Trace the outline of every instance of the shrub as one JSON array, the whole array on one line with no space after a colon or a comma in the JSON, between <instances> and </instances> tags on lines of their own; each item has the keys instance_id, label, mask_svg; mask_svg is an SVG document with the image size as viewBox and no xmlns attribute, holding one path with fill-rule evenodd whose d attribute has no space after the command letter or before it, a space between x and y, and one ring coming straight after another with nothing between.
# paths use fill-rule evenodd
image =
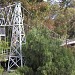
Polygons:
<instances>
[{"instance_id":1,"label":"shrub","mask_svg":"<svg viewBox=\"0 0 75 75\"><path fill-rule=\"evenodd\" d=\"M25 66L21 68L18 68L18 70L20 74L21 75L33 75L33 70L30 68L26 66Z\"/></svg>"},{"instance_id":2,"label":"shrub","mask_svg":"<svg viewBox=\"0 0 75 75\"><path fill-rule=\"evenodd\" d=\"M75 62L74 57L72 52L69 48L61 47L60 46L60 42L61 44L60 40L54 38L50 36L50 31L48 29L44 28L36 27L38 28L32 28L27 35L27 41L26 45L23 45L23 53L25 57L25 63L26 63L25 65L29 67L25 68L24 68L21 73L25 71L26 72L26 70L24 70L30 67L30 69L31 67L35 75L69 75L73 74L75 70L74 71L75 65L74 66ZM28 72L29 72L29 68L27 71ZM26 75L28 74L24 74Z\"/></svg>"},{"instance_id":3,"label":"shrub","mask_svg":"<svg viewBox=\"0 0 75 75\"><path fill-rule=\"evenodd\" d=\"M0 66L0 74L2 74L4 70L2 66Z\"/></svg>"}]
</instances>

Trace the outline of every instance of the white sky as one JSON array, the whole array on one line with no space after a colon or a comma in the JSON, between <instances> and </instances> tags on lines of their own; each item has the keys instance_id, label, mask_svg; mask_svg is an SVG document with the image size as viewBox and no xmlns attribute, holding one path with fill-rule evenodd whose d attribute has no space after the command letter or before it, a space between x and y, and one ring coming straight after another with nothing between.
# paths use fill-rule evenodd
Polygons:
<instances>
[{"instance_id":1,"label":"white sky","mask_svg":"<svg viewBox=\"0 0 75 75\"><path fill-rule=\"evenodd\" d=\"M57 0L52 0L57 2L59 1ZM43 0L46 1L47 3L47 0Z\"/></svg>"},{"instance_id":2,"label":"white sky","mask_svg":"<svg viewBox=\"0 0 75 75\"><path fill-rule=\"evenodd\" d=\"M45 1L47 2L47 0L42 0Z\"/></svg>"}]
</instances>

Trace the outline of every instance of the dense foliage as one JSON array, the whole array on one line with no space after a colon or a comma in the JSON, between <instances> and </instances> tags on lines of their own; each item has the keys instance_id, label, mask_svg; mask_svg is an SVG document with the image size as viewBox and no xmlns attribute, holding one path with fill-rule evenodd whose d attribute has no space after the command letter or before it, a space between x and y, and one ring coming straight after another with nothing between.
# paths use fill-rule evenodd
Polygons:
<instances>
[{"instance_id":1,"label":"dense foliage","mask_svg":"<svg viewBox=\"0 0 75 75\"><path fill-rule=\"evenodd\" d=\"M25 26L25 32L27 32L26 37L26 43L27 44L23 45L23 55L25 59L24 61L25 65L24 67L18 69L18 73L14 72L12 75L16 74L18 75L19 72L19 74L24 75L75 75L75 57L72 52L70 48L63 47L59 46L61 45L61 41L53 35L52 36L52 32L49 30L53 30L53 32L57 32L55 33L61 36L61 38L67 39L65 38L74 38L75 36L75 7L74 9L75 3L74 5L75 1L73 0L60 0L62 1L58 4L59 3L53 3L55 4L45 2L42 0L20 0L21 1L23 6L29 11L29 15L25 10L25 18L24 22L27 23L23 26ZM8 5L10 3L12 4L13 2L13 0L0 0L1 6ZM3 42L1 46L1 48L5 48L4 49L8 46L5 45L7 44ZM14 0L14 1L18 1L19 0ZM4 43L4 47L3 45Z\"/></svg>"},{"instance_id":2,"label":"dense foliage","mask_svg":"<svg viewBox=\"0 0 75 75\"><path fill-rule=\"evenodd\" d=\"M19 69L19 71L21 74L22 75L22 74L27 75L51 75L49 74L54 75L70 75L74 73L74 68L75 64L74 66L75 62L74 57L70 49L67 49L63 47L60 47L60 40L56 39L53 39L55 38L49 36L50 32L50 31L47 30L49 29L43 28L40 29L40 26L36 28L34 27L32 28L27 35L27 41L26 45L23 45L23 53L25 57L25 62L24 60L25 64L25 67Z\"/></svg>"}]
</instances>

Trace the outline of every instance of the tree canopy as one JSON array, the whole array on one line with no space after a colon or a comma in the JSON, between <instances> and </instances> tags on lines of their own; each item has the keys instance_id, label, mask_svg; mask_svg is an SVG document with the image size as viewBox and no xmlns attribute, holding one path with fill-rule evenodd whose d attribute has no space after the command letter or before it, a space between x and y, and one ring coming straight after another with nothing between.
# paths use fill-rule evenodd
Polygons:
<instances>
[{"instance_id":1,"label":"tree canopy","mask_svg":"<svg viewBox=\"0 0 75 75\"><path fill-rule=\"evenodd\" d=\"M30 13L28 14L25 10L24 18L25 16L24 23L25 30L26 36L26 44L23 44L23 55L25 59L24 61L25 65L24 67L18 69L19 73L22 75L75 75L75 57L73 53L71 48L62 47L60 46L63 39L66 39L75 38L75 6L75 1L73 0L62 0L58 3L56 3L52 4L50 0L50 2L45 2L42 0L19 0L22 2L22 6ZM1 7L2 6L7 6L10 2L12 5L13 1L19 1L17 0L0 0ZM5 45L8 44L3 42L2 45L0 44L3 48L4 48L8 47ZM60 38L58 37L59 35L60 37ZM3 45L4 43L4 47Z\"/></svg>"}]
</instances>

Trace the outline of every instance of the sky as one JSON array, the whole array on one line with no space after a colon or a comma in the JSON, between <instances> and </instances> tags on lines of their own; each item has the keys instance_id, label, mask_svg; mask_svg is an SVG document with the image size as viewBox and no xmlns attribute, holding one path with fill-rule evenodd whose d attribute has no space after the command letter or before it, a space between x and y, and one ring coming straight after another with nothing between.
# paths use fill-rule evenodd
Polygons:
<instances>
[{"instance_id":1,"label":"sky","mask_svg":"<svg viewBox=\"0 0 75 75\"><path fill-rule=\"evenodd\" d=\"M51 0L54 1L58 2L58 0ZM47 3L47 0L43 0L46 1Z\"/></svg>"}]
</instances>

